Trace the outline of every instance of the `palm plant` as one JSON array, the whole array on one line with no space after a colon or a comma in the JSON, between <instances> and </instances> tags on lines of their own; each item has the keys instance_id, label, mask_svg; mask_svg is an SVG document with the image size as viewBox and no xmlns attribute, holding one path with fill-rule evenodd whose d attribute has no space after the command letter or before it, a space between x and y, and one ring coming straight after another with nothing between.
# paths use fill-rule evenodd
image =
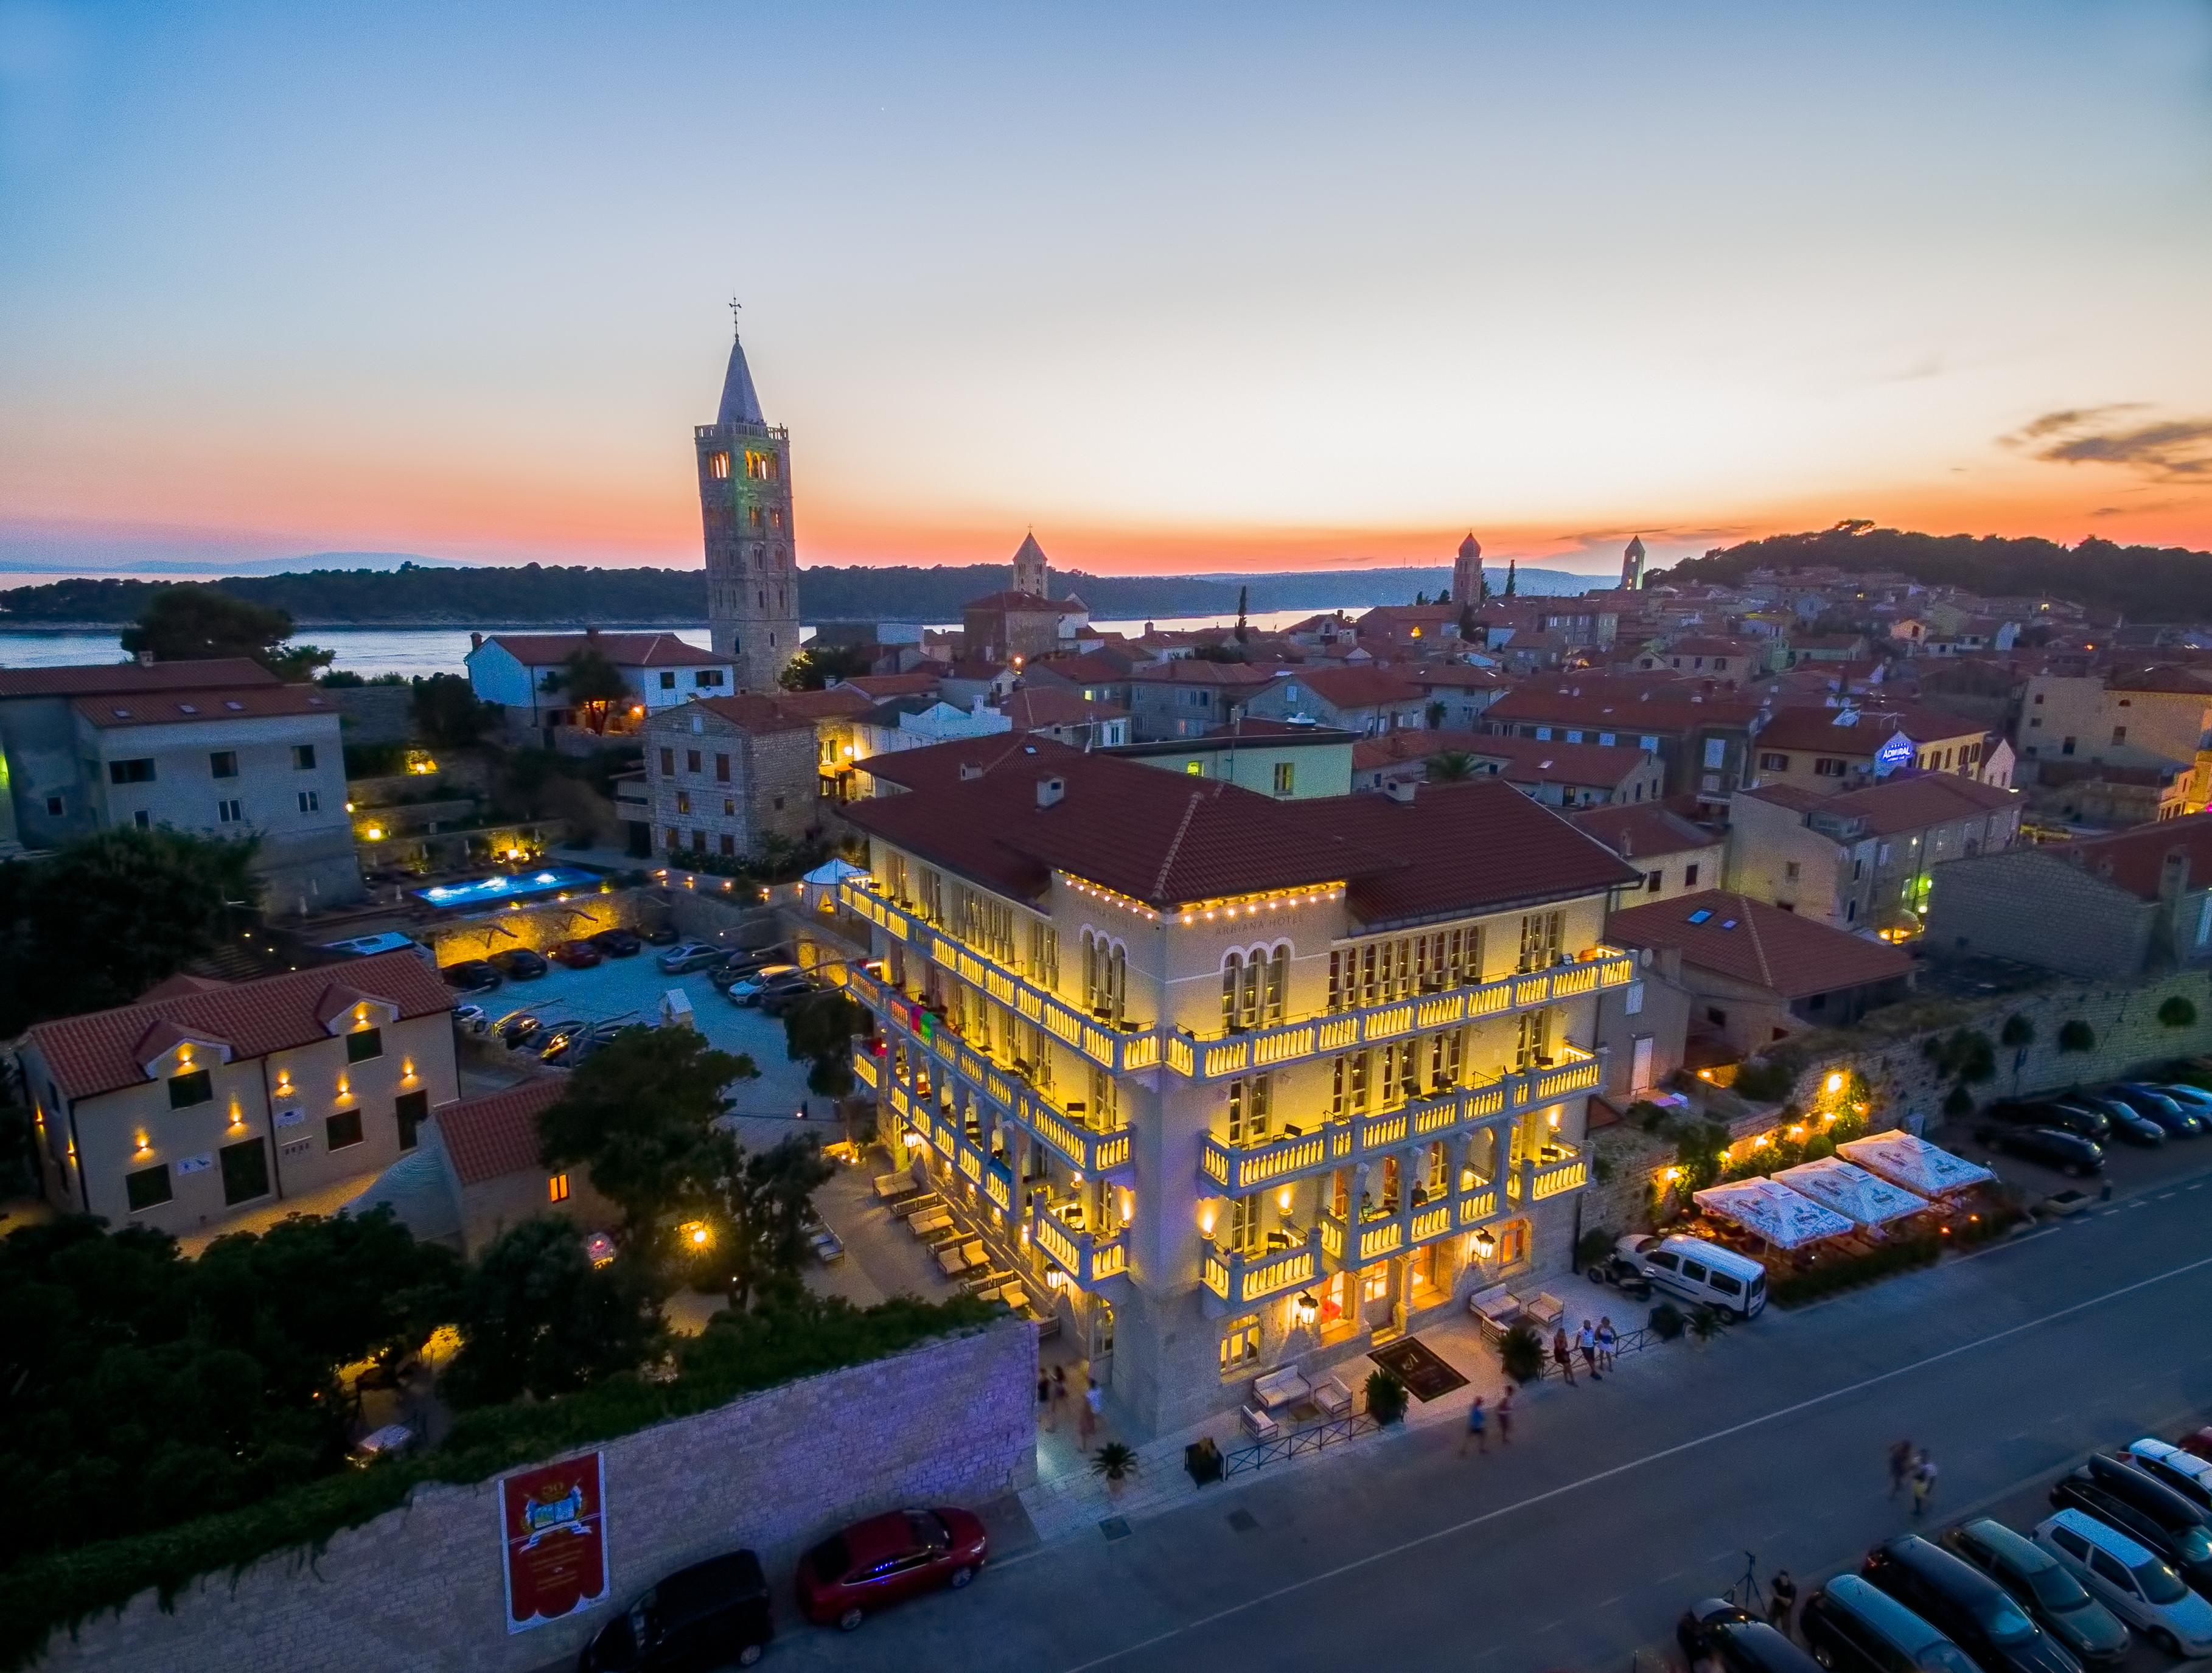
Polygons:
<instances>
[{"instance_id":1,"label":"palm plant","mask_svg":"<svg viewBox=\"0 0 2212 1673\"><path fill-rule=\"evenodd\" d=\"M1091 1472L1104 1480L1110 1493L1117 1494L1127 1482L1139 1474L1139 1460L1133 1448L1121 1441L1109 1441L1097 1447L1091 1458L1089 1467Z\"/></svg>"},{"instance_id":2,"label":"palm plant","mask_svg":"<svg viewBox=\"0 0 2212 1673\"><path fill-rule=\"evenodd\" d=\"M1477 767L1473 756L1464 751L1447 750L1431 757L1425 764L1425 777L1429 783L1462 782L1472 779L1477 775Z\"/></svg>"}]
</instances>

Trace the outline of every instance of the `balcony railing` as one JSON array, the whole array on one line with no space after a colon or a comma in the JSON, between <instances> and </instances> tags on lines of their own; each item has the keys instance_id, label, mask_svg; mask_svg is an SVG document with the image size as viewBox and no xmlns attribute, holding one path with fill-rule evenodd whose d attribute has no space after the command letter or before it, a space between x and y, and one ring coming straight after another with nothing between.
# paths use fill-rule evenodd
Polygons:
<instances>
[{"instance_id":1,"label":"balcony railing","mask_svg":"<svg viewBox=\"0 0 2212 1673\"><path fill-rule=\"evenodd\" d=\"M1322 1251L1332 1267L1354 1270L1457 1233L1469 1231L1499 1215L1501 1196L1494 1182L1482 1183L1388 1214L1368 1215L1352 1226L1342 1217L1323 1210L1317 1219Z\"/></svg>"},{"instance_id":2,"label":"balcony railing","mask_svg":"<svg viewBox=\"0 0 2212 1673\"><path fill-rule=\"evenodd\" d=\"M1538 972L1503 978L1488 983L1349 1009L1239 1034L1200 1037L1177 1031L1170 1035L1165 1058L1170 1067L1194 1080L1209 1082L1312 1056L1334 1053L1625 986L1634 979L1635 962L1628 954L1601 946L1591 955Z\"/></svg>"},{"instance_id":3,"label":"balcony railing","mask_svg":"<svg viewBox=\"0 0 2212 1673\"><path fill-rule=\"evenodd\" d=\"M1583 1187L1589 1180L1589 1160L1574 1147L1556 1142L1546 1144L1539 1155L1524 1159L1508 1175L1509 1193L1518 1202L1531 1203Z\"/></svg>"},{"instance_id":4,"label":"balcony railing","mask_svg":"<svg viewBox=\"0 0 2212 1673\"><path fill-rule=\"evenodd\" d=\"M1103 1281L1121 1275L1126 1269L1126 1244L1123 1231L1118 1226L1108 1233L1096 1233L1067 1224L1042 1199L1032 1204L1030 1220L1032 1243L1087 1292Z\"/></svg>"},{"instance_id":5,"label":"balcony railing","mask_svg":"<svg viewBox=\"0 0 2212 1673\"><path fill-rule=\"evenodd\" d=\"M915 913L874 891L870 879L851 878L840 886L840 900L845 909L873 923L920 954L945 967L1092 1061L1112 1070L1133 1071L1155 1067L1159 1061L1159 1038L1150 1027L1108 1025L977 952Z\"/></svg>"},{"instance_id":6,"label":"balcony railing","mask_svg":"<svg viewBox=\"0 0 2212 1673\"><path fill-rule=\"evenodd\" d=\"M978 1138L963 1131L950 1116L933 1107L927 1100L915 1097L895 1080L887 1078L886 1103L896 1117L972 1184L979 1185L990 1202L1004 1213L1013 1211L1012 1172L1005 1163L985 1153Z\"/></svg>"},{"instance_id":7,"label":"balcony railing","mask_svg":"<svg viewBox=\"0 0 2212 1673\"><path fill-rule=\"evenodd\" d=\"M1201 1283L1216 1299L1232 1306L1241 1306L1316 1282L1322 1272L1321 1233L1317 1227L1307 1234L1304 1242L1262 1252L1240 1252L1210 1245L1201 1262Z\"/></svg>"},{"instance_id":8,"label":"balcony railing","mask_svg":"<svg viewBox=\"0 0 2212 1673\"><path fill-rule=\"evenodd\" d=\"M865 1049L856 1049L853 1056L852 1069L856 1081L873 1089L879 1087L881 1079L874 1057Z\"/></svg>"},{"instance_id":9,"label":"balcony railing","mask_svg":"<svg viewBox=\"0 0 2212 1673\"><path fill-rule=\"evenodd\" d=\"M1199 1036L1179 1030L1108 1025L971 948L878 891L871 878L851 878L841 885L841 904L1048 1031L1090 1060L1109 1069L1131 1072L1164 1064L1191 1080L1212 1082L1318 1055L1326 1055L1622 987L1635 979L1633 957L1607 945L1546 970L1510 975L1486 983L1363 1006L1243 1033Z\"/></svg>"},{"instance_id":10,"label":"balcony railing","mask_svg":"<svg viewBox=\"0 0 2212 1673\"><path fill-rule=\"evenodd\" d=\"M1452 1136L1502 1114L1594 1088L1602 1077L1602 1062L1596 1055L1577 1047L1560 1046L1563 1061L1476 1085L1458 1088L1388 1111L1355 1117L1328 1118L1315 1130L1282 1134L1264 1143L1234 1147L1210 1133L1202 1140L1200 1167L1206 1179L1237 1196L1283 1180L1379 1158L1389 1151Z\"/></svg>"},{"instance_id":11,"label":"balcony railing","mask_svg":"<svg viewBox=\"0 0 2212 1673\"><path fill-rule=\"evenodd\" d=\"M933 1028L927 1037L911 1022L912 1003L866 970L852 966L848 984L853 997L878 1017L886 1034L928 1060L939 1073L962 1086L1006 1121L1027 1131L1057 1154L1074 1172L1106 1176L1128 1167L1132 1161L1132 1138L1127 1128L1102 1132L1089 1128L1075 1115L1056 1108L1018 1075L1001 1067L959 1036Z\"/></svg>"}]
</instances>

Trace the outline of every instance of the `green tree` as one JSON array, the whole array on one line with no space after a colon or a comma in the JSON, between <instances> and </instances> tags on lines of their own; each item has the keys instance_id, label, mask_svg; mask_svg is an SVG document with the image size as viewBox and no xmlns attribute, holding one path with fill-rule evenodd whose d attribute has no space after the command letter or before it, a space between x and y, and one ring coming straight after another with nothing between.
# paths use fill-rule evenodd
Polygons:
<instances>
[{"instance_id":1,"label":"green tree","mask_svg":"<svg viewBox=\"0 0 2212 1673\"><path fill-rule=\"evenodd\" d=\"M497 718L496 706L478 700L470 680L465 676L440 673L413 679L410 705L410 717L416 733L432 745L458 748L477 743L484 731Z\"/></svg>"},{"instance_id":2,"label":"green tree","mask_svg":"<svg viewBox=\"0 0 2212 1673\"><path fill-rule=\"evenodd\" d=\"M793 1135L764 1152L738 1153L738 1164L724 1178L710 1216L710 1240L702 1257L714 1288L727 1287L732 1306L740 1310L787 1296L797 1286L797 1276L810 1253L806 1213L812 1192L834 1174L834 1167L810 1139Z\"/></svg>"},{"instance_id":3,"label":"green tree","mask_svg":"<svg viewBox=\"0 0 2212 1673\"><path fill-rule=\"evenodd\" d=\"M2008 1048L2019 1048L2031 1044L2036 1036L2033 1021L2023 1014L2015 1013L2007 1018L2000 1031L1999 1042Z\"/></svg>"},{"instance_id":4,"label":"green tree","mask_svg":"<svg viewBox=\"0 0 2212 1673\"><path fill-rule=\"evenodd\" d=\"M1509 559L1508 573L1504 590L1504 596L1510 598L1517 596L1517 560Z\"/></svg>"},{"instance_id":5,"label":"green tree","mask_svg":"<svg viewBox=\"0 0 2212 1673\"><path fill-rule=\"evenodd\" d=\"M544 1216L520 1222L495 1241L469 1276L460 1309L461 1349L444 1379L442 1389L458 1405L479 1405L571 1392L612 1374L639 1368L659 1348L665 1334L653 1284L643 1262L627 1254L604 1266L593 1266L575 1226L563 1218Z\"/></svg>"},{"instance_id":6,"label":"green tree","mask_svg":"<svg viewBox=\"0 0 2212 1673\"><path fill-rule=\"evenodd\" d=\"M1234 638L1240 646L1249 640L1250 630L1248 621L1249 585L1239 585Z\"/></svg>"},{"instance_id":7,"label":"green tree","mask_svg":"<svg viewBox=\"0 0 2212 1673\"><path fill-rule=\"evenodd\" d=\"M1473 756L1465 751L1446 750L1429 758L1425 766L1425 775L1427 782L1437 783L1464 782L1478 776L1479 769Z\"/></svg>"},{"instance_id":8,"label":"green tree","mask_svg":"<svg viewBox=\"0 0 2212 1673\"><path fill-rule=\"evenodd\" d=\"M1463 604L1459 615L1457 624L1459 637L1463 643L1473 645L1484 638L1480 626L1476 618L1474 603L1469 602Z\"/></svg>"},{"instance_id":9,"label":"green tree","mask_svg":"<svg viewBox=\"0 0 2212 1673\"><path fill-rule=\"evenodd\" d=\"M255 840L205 839L163 827L145 831L125 827L100 832L37 859L0 863L0 1033L13 1034L31 1021L124 1004L228 939L234 912L252 907L259 888L251 870Z\"/></svg>"},{"instance_id":10,"label":"green tree","mask_svg":"<svg viewBox=\"0 0 2212 1673\"><path fill-rule=\"evenodd\" d=\"M2166 1027L2186 1028L2195 1025L2198 1015L2195 1004L2185 996L2177 994L2171 996L2160 1005L2156 1014L2158 1021Z\"/></svg>"},{"instance_id":11,"label":"green tree","mask_svg":"<svg viewBox=\"0 0 2212 1673\"><path fill-rule=\"evenodd\" d=\"M785 1010L783 1016L788 1059L810 1063L808 1085L811 1091L826 1097L844 1097L854 1085L850 1066L851 1040L866 1028L866 1017L860 1006L841 990L829 990L811 997Z\"/></svg>"},{"instance_id":12,"label":"green tree","mask_svg":"<svg viewBox=\"0 0 2212 1673\"><path fill-rule=\"evenodd\" d=\"M758 1072L750 1058L717 1052L694 1029L638 1027L625 1028L572 1072L562 1096L541 1118L542 1160L549 1169L583 1167L599 1191L622 1209L629 1236L641 1240L665 1216L692 1213L708 1206L736 1164L736 1146L717 1123L730 1110L726 1088Z\"/></svg>"},{"instance_id":13,"label":"green tree","mask_svg":"<svg viewBox=\"0 0 2212 1673\"><path fill-rule=\"evenodd\" d=\"M253 659L288 680L304 680L332 661L334 653L309 646L288 646L294 621L285 610L243 600L206 585L185 584L165 587L155 594L135 623L121 634L122 649L131 655L150 654L157 662L242 658Z\"/></svg>"},{"instance_id":14,"label":"green tree","mask_svg":"<svg viewBox=\"0 0 2212 1673\"><path fill-rule=\"evenodd\" d=\"M586 645L571 652L562 668L547 672L542 683L544 690L562 695L570 706L586 716L592 730L604 735L611 707L632 694L620 670L606 655L595 646Z\"/></svg>"},{"instance_id":15,"label":"green tree","mask_svg":"<svg viewBox=\"0 0 2212 1673\"><path fill-rule=\"evenodd\" d=\"M778 676L778 684L786 689L795 691L823 689L834 679L843 680L870 673L872 664L866 647L855 646L809 646L801 648Z\"/></svg>"},{"instance_id":16,"label":"green tree","mask_svg":"<svg viewBox=\"0 0 2212 1673\"><path fill-rule=\"evenodd\" d=\"M2072 1019L2062 1024L2056 1038L2060 1052L2069 1053L2087 1052L2094 1049L2096 1042L2094 1029L2084 1020Z\"/></svg>"}]
</instances>

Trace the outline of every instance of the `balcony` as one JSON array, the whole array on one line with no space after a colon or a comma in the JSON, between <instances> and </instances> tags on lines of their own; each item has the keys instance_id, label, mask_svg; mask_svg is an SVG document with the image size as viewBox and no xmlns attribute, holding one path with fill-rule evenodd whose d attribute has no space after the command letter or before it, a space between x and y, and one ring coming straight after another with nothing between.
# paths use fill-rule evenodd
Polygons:
<instances>
[{"instance_id":1,"label":"balcony","mask_svg":"<svg viewBox=\"0 0 2212 1673\"><path fill-rule=\"evenodd\" d=\"M1635 979L1635 960L1626 953L1601 945L1589 955L1540 972L1509 976L1492 982L1337 1012L1240 1034L1200 1037L1177 1031L1169 1034L1164 1058L1170 1068L1194 1081L1213 1082L1316 1055L1327 1055L1622 987Z\"/></svg>"},{"instance_id":2,"label":"balcony","mask_svg":"<svg viewBox=\"0 0 2212 1673\"><path fill-rule=\"evenodd\" d=\"M1072 1280L1088 1293L1103 1282L1126 1271L1126 1243L1123 1230L1117 1227L1109 1232L1095 1233L1061 1215L1069 1205L1050 1205L1041 1198L1033 1203L1030 1212L1031 1239L1035 1246L1070 1276Z\"/></svg>"},{"instance_id":3,"label":"balcony","mask_svg":"<svg viewBox=\"0 0 2212 1673\"><path fill-rule=\"evenodd\" d=\"M1266 1143L1234 1147L1210 1133L1202 1141L1200 1167L1205 1179L1236 1196L1285 1180L1364 1161L1374 1162L1390 1151L1456 1135L1503 1114L1593 1089L1602 1080L1603 1064L1599 1056L1577 1047L1561 1046L1559 1061L1476 1085L1458 1088L1382 1112L1329 1119L1302 1131L1285 1130Z\"/></svg>"},{"instance_id":4,"label":"balcony","mask_svg":"<svg viewBox=\"0 0 2212 1673\"><path fill-rule=\"evenodd\" d=\"M1012 1070L1003 1068L978 1048L933 1022L927 1035L914 1021L915 1004L864 969L854 966L849 971L848 991L878 1019L886 1036L904 1044L910 1055L926 1058L940 1076L960 1085L1005 1121L1025 1130L1060 1156L1072 1170L1085 1174L1109 1176L1131 1166L1132 1137L1127 1127L1101 1132L1088 1126L1079 1114L1057 1108Z\"/></svg>"},{"instance_id":5,"label":"balcony","mask_svg":"<svg viewBox=\"0 0 2212 1673\"><path fill-rule=\"evenodd\" d=\"M939 963L1099 1065L1116 1071L1133 1072L1155 1067L1160 1060L1159 1037L1152 1029L1134 1025L1109 1026L981 955L912 912L875 891L872 879L850 878L840 886L840 900L844 909L878 925L920 955Z\"/></svg>"},{"instance_id":6,"label":"balcony","mask_svg":"<svg viewBox=\"0 0 2212 1673\"><path fill-rule=\"evenodd\" d=\"M1317 1227L1307 1233L1304 1241L1261 1252L1239 1253L1216 1245L1207 1246L1201 1263L1201 1284L1215 1300L1231 1307L1253 1304L1285 1291L1303 1288L1318 1280L1322 1271L1321 1234Z\"/></svg>"},{"instance_id":7,"label":"balcony","mask_svg":"<svg viewBox=\"0 0 2212 1673\"><path fill-rule=\"evenodd\" d=\"M1332 1268L1355 1270L1455 1234L1472 1230L1499 1214L1500 1195L1494 1182L1486 1182L1394 1211L1367 1215L1352 1227L1340 1216L1324 1211L1318 1218L1322 1252Z\"/></svg>"},{"instance_id":8,"label":"balcony","mask_svg":"<svg viewBox=\"0 0 2212 1673\"><path fill-rule=\"evenodd\" d=\"M1577 1148L1557 1142L1545 1144L1535 1157L1524 1158L1508 1175L1508 1192L1517 1203L1532 1203L1587 1185L1590 1172L1586 1156Z\"/></svg>"}]
</instances>

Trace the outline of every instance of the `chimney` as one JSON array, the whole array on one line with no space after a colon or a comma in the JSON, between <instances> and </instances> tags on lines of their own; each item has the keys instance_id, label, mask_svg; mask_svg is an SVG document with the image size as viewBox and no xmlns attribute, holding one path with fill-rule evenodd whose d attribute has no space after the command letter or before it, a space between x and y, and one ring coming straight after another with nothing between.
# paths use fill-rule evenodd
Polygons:
<instances>
[{"instance_id":1,"label":"chimney","mask_svg":"<svg viewBox=\"0 0 2212 1673\"><path fill-rule=\"evenodd\" d=\"M1412 805L1415 800L1418 781L1411 778L1392 778L1384 780L1382 786L1385 795L1393 801L1406 805Z\"/></svg>"},{"instance_id":2,"label":"chimney","mask_svg":"<svg viewBox=\"0 0 2212 1673\"><path fill-rule=\"evenodd\" d=\"M980 764L973 762L963 762L960 766L960 778L963 782L983 777L983 768Z\"/></svg>"},{"instance_id":3,"label":"chimney","mask_svg":"<svg viewBox=\"0 0 2212 1673\"><path fill-rule=\"evenodd\" d=\"M1064 779L1057 775L1039 779L1036 785L1036 805L1042 809L1059 804L1064 799L1065 789Z\"/></svg>"},{"instance_id":4,"label":"chimney","mask_svg":"<svg viewBox=\"0 0 2212 1673\"><path fill-rule=\"evenodd\" d=\"M471 632L471 652L481 649L484 641L484 635L480 632Z\"/></svg>"},{"instance_id":5,"label":"chimney","mask_svg":"<svg viewBox=\"0 0 2212 1673\"><path fill-rule=\"evenodd\" d=\"M599 629L597 624L586 624L584 631L584 634L587 640L596 639L599 635Z\"/></svg>"},{"instance_id":6,"label":"chimney","mask_svg":"<svg viewBox=\"0 0 2212 1673\"><path fill-rule=\"evenodd\" d=\"M2159 892L2160 900L2170 904L2178 902L2189 889L2190 858L2185 848L2176 846L2166 851L2162 858L2160 876Z\"/></svg>"}]
</instances>

